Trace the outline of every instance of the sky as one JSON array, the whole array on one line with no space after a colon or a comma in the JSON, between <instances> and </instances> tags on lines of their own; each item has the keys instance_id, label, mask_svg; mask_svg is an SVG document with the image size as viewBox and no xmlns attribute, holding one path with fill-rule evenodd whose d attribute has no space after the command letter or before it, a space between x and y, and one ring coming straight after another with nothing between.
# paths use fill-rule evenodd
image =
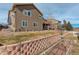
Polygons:
<instances>
[{"instance_id":1,"label":"sky","mask_svg":"<svg viewBox=\"0 0 79 59\"><path fill-rule=\"evenodd\" d=\"M79 4L77 3L69 3L71 4L65 3L39 3L34 5L43 13L44 18L46 18L51 17L56 19L62 21L65 19L66 21L70 21L74 28L75 27L79 27ZM0 23L5 23L3 24L7 23L8 16L8 12L11 8L13 4L7 3L8 4L2 3L0 3Z\"/></svg>"}]
</instances>

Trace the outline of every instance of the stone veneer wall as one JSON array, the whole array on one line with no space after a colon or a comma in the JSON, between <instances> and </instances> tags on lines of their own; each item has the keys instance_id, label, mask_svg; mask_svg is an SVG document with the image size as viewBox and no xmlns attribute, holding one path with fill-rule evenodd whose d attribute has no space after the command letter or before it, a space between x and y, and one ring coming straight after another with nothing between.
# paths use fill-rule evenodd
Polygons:
<instances>
[{"instance_id":1,"label":"stone veneer wall","mask_svg":"<svg viewBox=\"0 0 79 59\"><path fill-rule=\"evenodd\" d=\"M35 55L39 54L44 51L44 50L48 48L56 42L58 42L56 41L60 39L58 39L59 35L58 36L56 35L54 36L52 36L40 39L33 40L19 43L17 44L8 45L0 47L0 54L3 55ZM56 36L56 37L55 38L55 36Z\"/></svg>"}]
</instances>

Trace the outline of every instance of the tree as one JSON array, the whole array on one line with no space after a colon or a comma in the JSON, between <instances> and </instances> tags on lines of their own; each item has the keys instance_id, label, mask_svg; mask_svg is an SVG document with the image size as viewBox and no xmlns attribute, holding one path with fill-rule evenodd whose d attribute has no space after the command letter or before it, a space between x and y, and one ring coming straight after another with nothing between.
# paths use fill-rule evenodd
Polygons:
<instances>
[{"instance_id":1,"label":"tree","mask_svg":"<svg viewBox=\"0 0 79 59\"><path fill-rule=\"evenodd\" d=\"M1 31L3 26L0 24L0 31Z\"/></svg>"},{"instance_id":2,"label":"tree","mask_svg":"<svg viewBox=\"0 0 79 59\"><path fill-rule=\"evenodd\" d=\"M73 28L70 22L68 20L67 26L67 30L70 30L68 31L73 30Z\"/></svg>"},{"instance_id":3,"label":"tree","mask_svg":"<svg viewBox=\"0 0 79 59\"><path fill-rule=\"evenodd\" d=\"M67 30L67 24L66 20L63 20L63 25L61 26L65 29L63 30Z\"/></svg>"},{"instance_id":4,"label":"tree","mask_svg":"<svg viewBox=\"0 0 79 59\"><path fill-rule=\"evenodd\" d=\"M62 28L64 28L64 30L70 30L68 31L73 30L73 28L70 22L68 21L67 23L66 20L63 20L63 23Z\"/></svg>"},{"instance_id":5,"label":"tree","mask_svg":"<svg viewBox=\"0 0 79 59\"><path fill-rule=\"evenodd\" d=\"M0 24L0 31L3 29L7 29L8 27L8 25L6 24Z\"/></svg>"}]
</instances>

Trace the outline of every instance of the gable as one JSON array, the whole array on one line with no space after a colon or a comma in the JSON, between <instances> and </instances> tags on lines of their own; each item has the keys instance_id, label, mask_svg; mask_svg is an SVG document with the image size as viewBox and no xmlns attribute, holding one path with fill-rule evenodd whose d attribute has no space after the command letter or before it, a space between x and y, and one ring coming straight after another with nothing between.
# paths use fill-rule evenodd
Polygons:
<instances>
[{"instance_id":1,"label":"gable","mask_svg":"<svg viewBox=\"0 0 79 59\"><path fill-rule=\"evenodd\" d=\"M31 9L35 9L41 14L39 15L43 15L36 7L34 4L14 4L12 8L13 11L15 7L16 8L17 8L21 11L23 11L23 9L28 9L26 10Z\"/></svg>"}]
</instances>

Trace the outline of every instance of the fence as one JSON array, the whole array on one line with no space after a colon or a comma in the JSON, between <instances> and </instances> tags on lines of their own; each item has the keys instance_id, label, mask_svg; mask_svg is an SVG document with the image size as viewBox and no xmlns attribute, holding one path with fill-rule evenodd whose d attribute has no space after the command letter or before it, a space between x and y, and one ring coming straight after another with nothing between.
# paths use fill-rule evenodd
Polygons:
<instances>
[{"instance_id":1,"label":"fence","mask_svg":"<svg viewBox=\"0 0 79 59\"><path fill-rule=\"evenodd\" d=\"M70 40L61 40L59 41L51 46L51 47L47 49L43 52L40 54L45 55L66 55L70 53L72 49L71 48L72 43L71 42Z\"/></svg>"},{"instance_id":2,"label":"fence","mask_svg":"<svg viewBox=\"0 0 79 59\"><path fill-rule=\"evenodd\" d=\"M10 55L22 55L20 54L25 55L35 55L36 53L36 55L41 53L42 52L50 46L56 42L58 41L56 40L60 40L58 38L60 37L56 35L56 37L54 37L52 36L40 39L33 40L24 42L21 42L17 44L8 45L0 47L0 54L3 55L7 55L5 54Z\"/></svg>"},{"instance_id":3,"label":"fence","mask_svg":"<svg viewBox=\"0 0 79 59\"><path fill-rule=\"evenodd\" d=\"M53 35L55 36L51 36L39 39L29 41L17 43L17 44L8 45L0 47L0 54L3 55L34 55L45 54L64 54L69 53L67 51L71 44L69 40L60 40L60 35ZM61 43L60 44L60 42L61 42ZM60 52L61 52L62 53L60 53Z\"/></svg>"}]
</instances>

